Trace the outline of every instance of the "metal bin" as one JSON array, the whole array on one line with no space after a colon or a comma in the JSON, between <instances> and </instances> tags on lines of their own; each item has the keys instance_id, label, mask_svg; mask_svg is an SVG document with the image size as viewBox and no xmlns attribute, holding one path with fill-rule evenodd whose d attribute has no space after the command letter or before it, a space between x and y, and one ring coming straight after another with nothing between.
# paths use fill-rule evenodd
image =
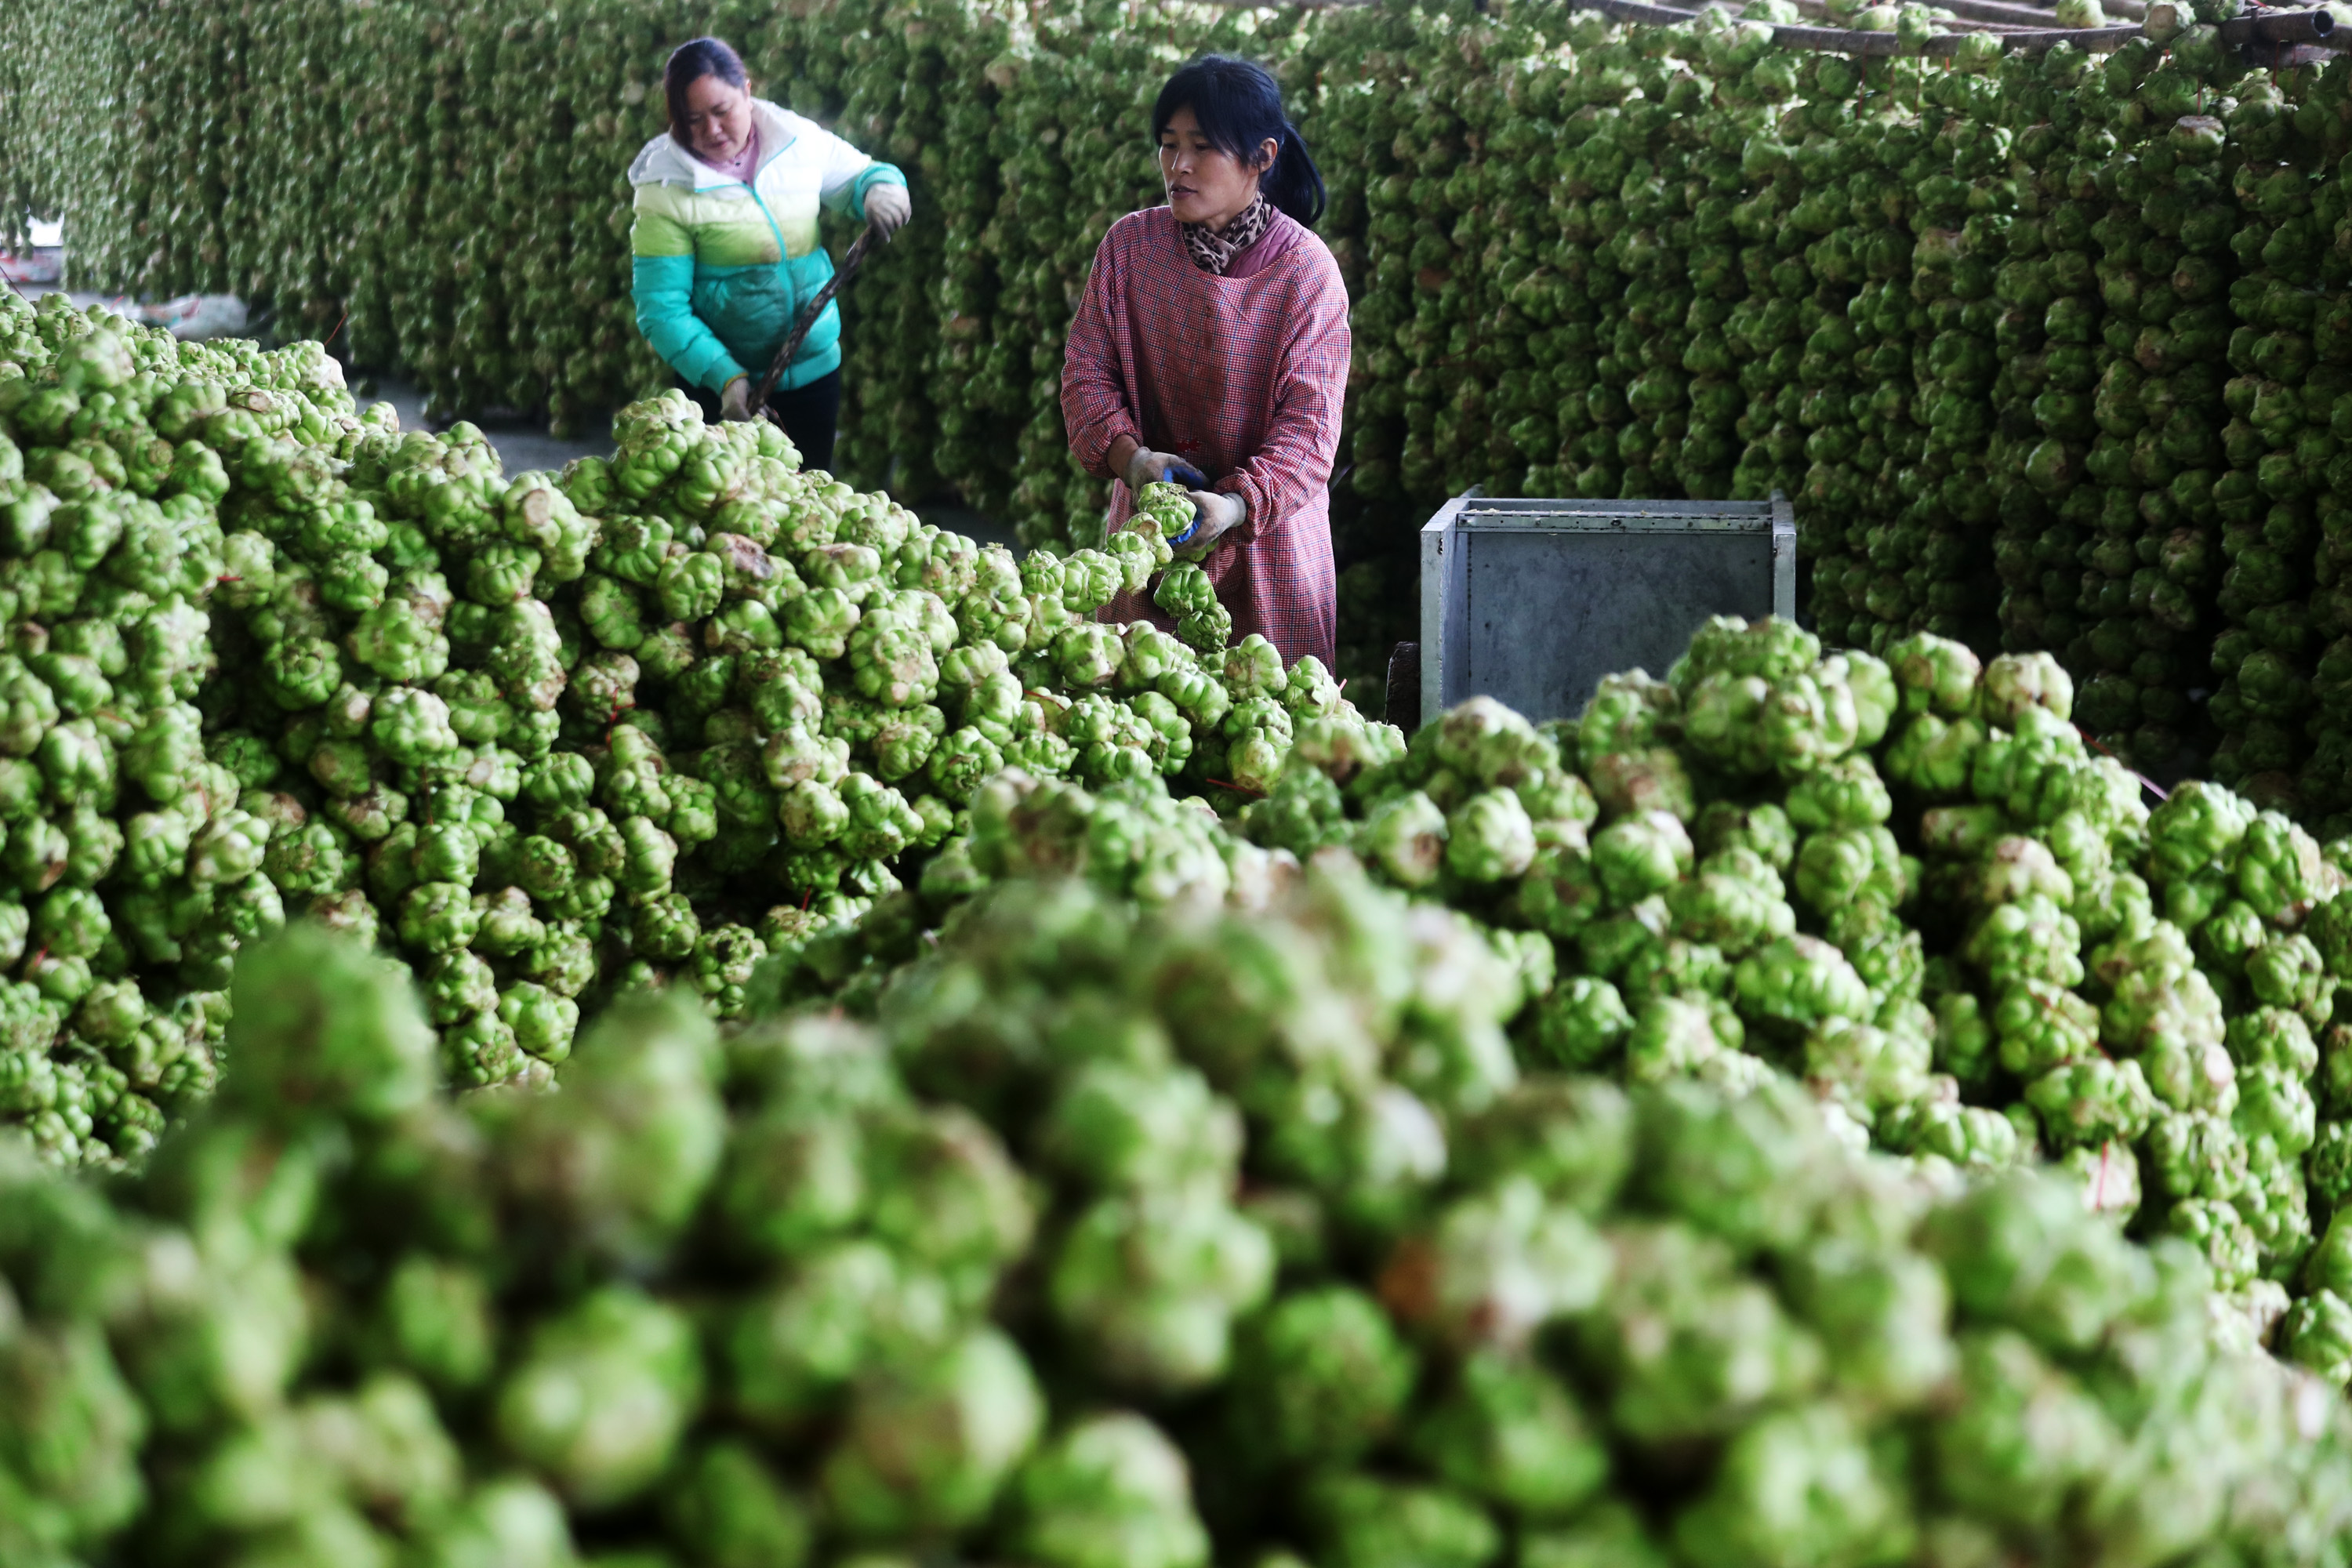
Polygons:
<instances>
[{"instance_id":1,"label":"metal bin","mask_svg":"<svg viewBox=\"0 0 2352 1568\"><path fill-rule=\"evenodd\" d=\"M1601 500L1484 498L1475 489L1446 503L1422 529L1421 712L1426 720L1475 694L1490 695L1532 720L1576 716L1603 675L1640 667L1661 678L1710 615L1794 616L1796 548L1792 510L1778 492L1768 501Z\"/></svg>"}]
</instances>

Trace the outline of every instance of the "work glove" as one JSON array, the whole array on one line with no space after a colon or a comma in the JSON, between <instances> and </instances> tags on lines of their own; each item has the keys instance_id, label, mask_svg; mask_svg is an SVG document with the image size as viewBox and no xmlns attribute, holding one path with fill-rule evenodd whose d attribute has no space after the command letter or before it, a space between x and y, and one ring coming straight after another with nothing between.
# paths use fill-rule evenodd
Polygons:
<instances>
[{"instance_id":1,"label":"work glove","mask_svg":"<svg viewBox=\"0 0 2352 1568\"><path fill-rule=\"evenodd\" d=\"M909 194L904 186L893 184L877 184L868 188L864 203L866 218L877 238L887 241L911 217L911 201Z\"/></svg>"},{"instance_id":2,"label":"work glove","mask_svg":"<svg viewBox=\"0 0 2352 1568\"><path fill-rule=\"evenodd\" d=\"M1162 480L1180 481L1192 486L1206 486L1206 476L1192 465L1171 454L1156 452L1139 445L1129 459L1121 476L1131 490L1139 492L1147 484Z\"/></svg>"},{"instance_id":3,"label":"work glove","mask_svg":"<svg viewBox=\"0 0 2352 1568\"><path fill-rule=\"evenodd\" d=\"M1197 489L1186 492L1195 508L1196 519L1192 529L1170 542L1176 559L1196 561L1204 556L1220 536L1243 525L1247 520L1246 504L1239 494Z\"/></svg>"},{"instance_id":4,"label":"work glove","mask_svg":"<svg viewBox=\"0 0 2352 1568\"><path fill-rule=\"evenodd\" d=\"M720 408L722 419L734 422L746 421L753 416L750 405L751 387L748 375L740 375L726 385L720 395Z\"/></svg>"}]
</instances>

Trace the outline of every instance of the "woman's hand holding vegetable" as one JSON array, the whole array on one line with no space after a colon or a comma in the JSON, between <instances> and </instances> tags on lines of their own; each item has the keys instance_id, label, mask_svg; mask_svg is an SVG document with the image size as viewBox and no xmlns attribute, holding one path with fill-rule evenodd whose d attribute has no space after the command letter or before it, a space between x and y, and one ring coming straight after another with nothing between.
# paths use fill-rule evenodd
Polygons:
<instances>
[{"instance_id":1,"label":"woman's hand holding vegetable","mask_svg":"<svg viewBox=\"0 0 2352 1568\"><path fill-rule=\"evenodd\" d=\"M1240 495L1229 492L1195 489L1186 492L1196 510L1196 521L1192 530L1171 543L1176 559L1196 562L1205 556L1220 537L1247 521L1246 503Z\"/></svg>"},{"instance_id":2,"label":"woman's hand holding vegetable","mask_svg":"<svg viewBox=\"0 0 2352 1568\"><path fill-rule=\"evenodd\" d=\"M1174 455L1154 451L1133 442L1130 437L1121 437L1110 452L1111 466L1118 470L1131 490L1139 492L1146 484L1166 480L1203 487L1208 479L1200 470ZM1127 448L1123 457L1119 447Z\"/></svg>"}]
</instances>

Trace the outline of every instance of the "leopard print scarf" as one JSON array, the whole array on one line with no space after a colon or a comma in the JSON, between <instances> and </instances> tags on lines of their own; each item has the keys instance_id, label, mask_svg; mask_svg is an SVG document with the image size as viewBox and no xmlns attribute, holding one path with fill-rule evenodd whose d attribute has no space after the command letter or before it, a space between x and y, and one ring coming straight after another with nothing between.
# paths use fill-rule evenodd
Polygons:
<instances>
[{"instance_id":1,"label":"leopard print scarf","mask_svg":"<svg viewBox=\"0 0 2352 1568\"><path fill-rule=\"evenodd\" d=\"M1234 261L1260 239L1270 226L1274 210L1262 194L1250 205L1234 218L1220 234L1204 225L1178 224L1190 259L1196 267L1213 275L1224 276Z\"/></svg>"}]
</instances>

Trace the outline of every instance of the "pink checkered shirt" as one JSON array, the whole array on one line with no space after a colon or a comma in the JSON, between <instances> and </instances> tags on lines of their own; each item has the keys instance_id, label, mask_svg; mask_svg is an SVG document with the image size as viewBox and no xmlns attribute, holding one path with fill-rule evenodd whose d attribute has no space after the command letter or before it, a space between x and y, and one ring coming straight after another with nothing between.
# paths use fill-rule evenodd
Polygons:
<instances>
[{"instance_id":1,"label":"pink checkered shirt","mask_svg":"<svg viewBox=\"0 0 2352 1568\"><path fill-rule=\"evenodd\" d=\"M1319 238L1283 214L1253 249L1276 248L1273 260L1242 277L1215 277L1189 260L1170 210L1162 205L1118 219L1099 247L1066 349L1061 400L1072 451L1091 475L1112 478L1106 458L1119 435L1189 461L1210 478L1211 487L1245 499L1248 522L1222 538L1202 563L1234 623L1234 637L1263 633L1289 662L1309 653L1334 663L1336 584L1327 489L1338 446L1349 360L1349 303L1338 265ZM1142 595L1121 595L1101 612L1104 620L1170 622ZM1133 496L1122 481L1114 485L1108 524L1116 530L1133 513Z\"/></svg>"}]
</instances>

